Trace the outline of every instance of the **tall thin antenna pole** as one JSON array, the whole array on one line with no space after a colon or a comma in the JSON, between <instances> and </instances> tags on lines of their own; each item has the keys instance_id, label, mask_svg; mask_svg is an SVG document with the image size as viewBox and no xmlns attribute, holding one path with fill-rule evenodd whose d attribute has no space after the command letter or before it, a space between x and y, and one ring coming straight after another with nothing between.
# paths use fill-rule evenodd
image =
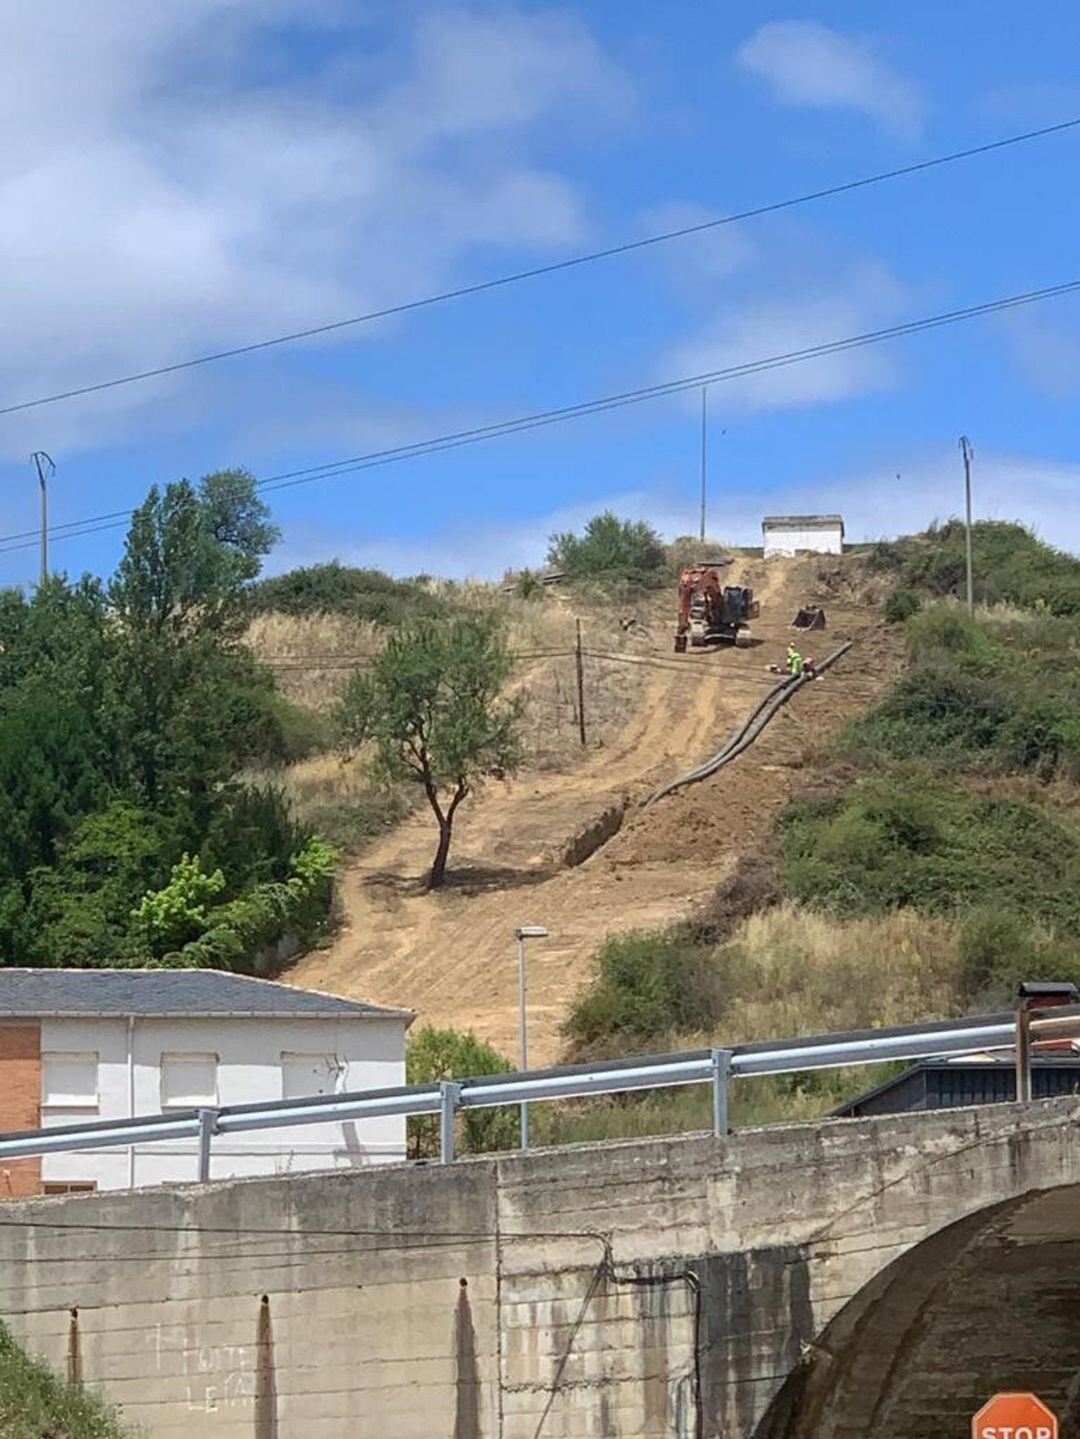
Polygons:
<instances>
[{"instance_id":1,"label":"tall thin antenna pole","mask_svg":"<svg viewBox=\"0 0 1080 1439\"><path fill-rule=\"evenodd\" d=\"M50 475L55 474L55 465L50 456L44 451L37 451L32 454L31 458L36 468L40 490L40 570L39 583L44 586L48 575L48 560L47 545L48 521L46 467Z\"/></svg>"},{"instance_id":2,"label":"tall thin antenna pole","mask_svg":"<svg viewBox=\"0 0 1080 1439\"><path fill-rule=\"evenodd\" d=\"M966 513L965 533L966 551L966 596L969 615L974 616L972 525L971 468L973 449L970 441L965 434L960 439L959 444L963 457L965 472L965 491Z\"/></svg>"},{"instance_id":3,"label":"tall thin antenna pole","mask_svg":"<svg viewBox=\"0 0 1080 1439\"><path fill-rule=\"evenodd\" d=\"M707 386L703 386L701 393L702 404L701 417L701 490L700 513L700 539L704 542L706 535L707 460Z\"/></svg>"}]
</instances>

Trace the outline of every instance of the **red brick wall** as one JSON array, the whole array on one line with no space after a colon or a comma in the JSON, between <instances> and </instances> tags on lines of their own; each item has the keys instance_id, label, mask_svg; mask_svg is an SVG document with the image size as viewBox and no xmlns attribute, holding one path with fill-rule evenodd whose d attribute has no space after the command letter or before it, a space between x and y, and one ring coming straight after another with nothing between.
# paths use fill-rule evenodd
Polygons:
<instances>
[{"instance_id":1,"label":"red brick wall","mask_svg":"<svg viewBox=\"0 0 1080 1439\"><path fill-rule=\"evenodd\" d=\"M0 1133L40 1128L41 1064L41 1039L39 1023L0 1023ZM41 1162L39 1158L0 1161L0 1199L40 1194L41 1190Z\"/></svg>"}]
</instances>

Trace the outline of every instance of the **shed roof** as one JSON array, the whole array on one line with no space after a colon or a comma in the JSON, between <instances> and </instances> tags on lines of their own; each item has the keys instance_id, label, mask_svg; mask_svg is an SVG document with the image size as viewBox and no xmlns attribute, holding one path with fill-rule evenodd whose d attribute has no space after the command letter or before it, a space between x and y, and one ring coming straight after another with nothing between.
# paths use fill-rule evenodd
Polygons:
<instances>
[{"instance_id":1,"label":"shed roof","mask_svg":"<svg viewBox=\"0 0 1080 1439\"><path fill-rule=\"evenodd\" d=\"M1010 1076L1015 1072L1015 1059L1012 1054L984 1053L983 1054L924 1059L913 1063L903 1070L842 1104L831 1112L833 1117L851 1117L860 1114L864 1106L895 1092L899 1096L912 1079L921 1075L947 1074L952 1075L1001 1073ZM1075 1081L1080 1080L1080 1053L1074 1051L1032 1054L1030 1060L1032 1071L1060 1074Z\"/></svg>"},{"instance_id":2,"label":"shed roof","mask_svg":"<svg viewBox=\"0 0 1080 1439\"><path fill-rule=\"evenodd\" d=\"M244 975L205 969L104 969L0 968L0 1018L135 1016L162 1018L196 1017L321 1018L358 1019L401 1018L411 1022L413 1011L384 1007Z\"/></svg>"},{"instance_id":3,"label":"shed roof","mask_svg":"<svg viewBox=\"0 0 1080 1439\"><path fill-rule=\"evenodd\" d=\"M843 531L843 520L840 514L825 514L823 515L805 515L767 516L763 518L762 525L763 529L783 527L790 528L832 528L838 525Z\"/></svg>"}]
</instances>

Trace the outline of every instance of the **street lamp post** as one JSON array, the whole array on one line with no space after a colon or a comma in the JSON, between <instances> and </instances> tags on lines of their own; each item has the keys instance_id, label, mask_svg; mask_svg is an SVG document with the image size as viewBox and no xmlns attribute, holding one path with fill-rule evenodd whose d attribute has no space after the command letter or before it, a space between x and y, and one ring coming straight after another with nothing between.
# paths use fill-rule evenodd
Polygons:
<instances>
[{"instance_id":1,"label":"street lamp post","mask_svg":"<svg viewBox=\"0 0 1080 1439\"><path fill-rule=\"evenodd\" d=\"M525 940L530 939L540 939L548 937L549 932L545 927L537 925L519 926L516 931L518 968L520 1069L525 1072L528 1068L528 1051L527 1044ZM522 1149L528 1148L528 1104L523 1100L520 1105L520 1141Z\"/></svg>"}]
</instances>

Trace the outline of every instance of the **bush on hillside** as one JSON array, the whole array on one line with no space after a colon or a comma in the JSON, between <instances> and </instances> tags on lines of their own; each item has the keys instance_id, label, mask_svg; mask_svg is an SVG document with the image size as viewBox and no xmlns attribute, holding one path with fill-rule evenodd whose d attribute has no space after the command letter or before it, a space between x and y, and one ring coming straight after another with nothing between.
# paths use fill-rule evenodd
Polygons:
<instances>
[{"instance_id":1,"label":"bush on hillside","mask_svg":"<svg viewBox=\"0 0 1080 1439\"><path fill-rule=\"evenodd\" d=\"M30 1359L15 1342L6 1327L0 1324L0 1434L5 1439L123 1439L131 1433L119 1420L117 1413L81 1387L64 1384L43 1362Z\"/></svg>"},{"instance_id":2,"label":"bush on hillside","mask_svg":"<svg viewBox=\"0 0 1080 1439\"><path fill-rule=\"evenodd\" d=\"M398 580L378 570L345 566L336 561L298 568L260 582L251 590L251 605L256 611L278 611L292 615L338 613L388 626L395 626L426 616L434 616L446 612L446 600L432 593L419 578Z\"/></svg>"},{"instance_id":3,"label":"bush on hillside","mask_svg":"<svg viewBox=\"0 0 1080 1439\"><path fill-rule=\"evenodd\" d=\"M1024 802L976 794L918 770L898 769L863 779L846 792L793 802L780 818L779 843L787 886L795 899L845 915L871 915L910 906L926 914L960 913L996 903L1005 895L1016 914L1067 930L1080 924L1080 834L1074 824Z\"/></svg>"},{"instance_id":4,"label":"bush on hillside","mask_svg":"<svg viewBox=\"0 0 1080 1439\"><path fill-rule=\"evenodd\" d=\"M1080 982L1080 937L1040 924L1034 924L998 899L971 912L960 926L958 950L961 969L960 981L963 993L974 1007L1012 1006L1021 981Z\"/></svg>"},{"instance_id":5,"label":"bush on hillside","mask_svg":"<svg viewBox=\"0 0 1080 1439\"><path fill-rule=\"evenodd\" d=\"M286 765L332 750L337 742L337 732L331 717L297 702L279 691L273 691L267 698L268 707L273 719L271 734L262 757L264 763L272 765Z\"/></svg>"},{"instance_id":6,"label":"bush on hillside","mask_svg":"<svg viewBox=\"0 0 1080 1439\"><path fill-rule=\"evenodd\" d=\"M884 607L884 618L889 623L902 623L909 619L921 609L921 600L916 591L908 586L898 586L889 594Z\"/></svg>"},{"instance_id":7,"label":"bush on hillside","mask_svg":"<svg viewBox=\"0 0 1080 1439\"><path fill-rule=\"evenodd\" d=\"M840 744L867 763L877 758L924 759L940 766L971 765L1025 771L1044 781L1080 775L1080 679L1074 657L1080 631L1075 621L1046 617L1026 626L988 624L955 610L930 610L911 619L908 628L910 666L905 676L877 708L852 726Z\"/></svg>"},{"instance_id":8,"label":"bush on hillside","mask_svg":"<svg viewBox=\"0 0 1080 1439\"><path fill-rule=\"evenodd\" d=\"M410 1038L406 1053L407 1082L419 1084L512 1072L513 1066L504 1056L469 1032L425 1026ZM458 1115L456 1145L461 1153L478 1153L516 1148L520 1137L519 1111L510 1105L494 1108L464 1110ZM439 1157L439 1116L411 1116L408 1121L408 1156L413 1159Z\"/></svg>"},{"instance_id":9,"label":"bush on hillside","mask_svg":"<svg viewBox=\"0 0 1080 1439\"><path fill-rule=\"evenodd\" d=\"M564 571L573 578L586 579L625 580L641 583L658 583L662 578L665 552L658 533L644 521L624 521L609 511L591 518L580 536L569 531L551 535L548 553L549 563L557 570Z\"/></svg>"},{"instance_id":10,"label":"bush on hillside","mask_svg":"<svg viewBox=\"0 0 1080 1439\"><path fill-rule=\"evenodd\" d=\"M723 971L713 963L711 950L699 942L690 926L680 925L653 931L633 931L607 939L597 953L595 979L573 1008L563 1030L576 1054L598 1053L612 1043L621 1048L656 1042L662 1036L708 1027L720 1020L731 993Z\"/></svg>"},{"instance_id":11,"label":"bush on hillside","mask_svg":"<svg viewBox=\"0 0 1080 1439\"><path fill-rule=\"evenodd\" d=\"M146 963L169 968L211 968L244 973L256 973L268 950L284 937L306 943L316 937L328 914L338 852L320 837L312 837L293 858L287 880L263 883L236 899L206 911L202 918L203 932L179 948L158 958L144 952L135 956L134 963Z\"/></svg>"},{"instance_id":12,"label":"bush on hillside","mask_svg":"<svg viewBox=\"0 0 1080 1439\"><path fill-rule=\"evenodd\" d=\"M1080 615L1080 559L1047 545L1021 524L996 521L978 521L972 527L973 576L976 599L982 604L1012 603L1030 607L1041 606L1056 615ZM956 518L890 544L882 542L871 551L868 561L872 568L899 572L900 584L937 596L966 596L966 545L964 524Z\"/></svg>"}]
</instances>

